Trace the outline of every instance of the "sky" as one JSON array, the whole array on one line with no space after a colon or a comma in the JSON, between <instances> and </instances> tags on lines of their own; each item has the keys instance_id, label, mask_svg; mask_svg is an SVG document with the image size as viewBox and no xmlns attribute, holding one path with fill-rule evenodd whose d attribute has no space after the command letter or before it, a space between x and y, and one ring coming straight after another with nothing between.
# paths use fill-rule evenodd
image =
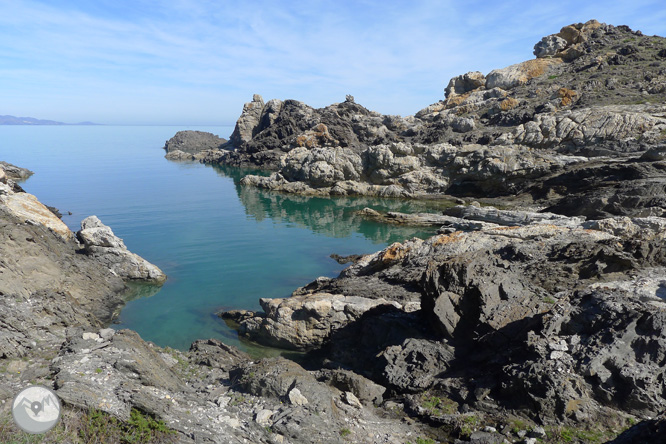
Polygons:
<instances>
[{"instance_id":1,"label":"sky","mask_svg":"<svg viewBox=\"0 0 666 444\"><path fill-rule=\"evenodd\" d=\"M614 25L625 24L648 35L666 36L666 2L662 0L628 0L538 2L531 0L500 1L368 0L303 1L257 0L98 0L70 1L0 0L0 115L26 116L72 123L86 121L108 124L232 125L255 92L267 99L297 99L317 108L341 101L350 93L358 103L384 114L410 115L444 97L443 90L451 77L470 71L487 72L532 58L533 46L544 36L558 32L565 25L594 19Z\"/></svg>"}]
</instances>

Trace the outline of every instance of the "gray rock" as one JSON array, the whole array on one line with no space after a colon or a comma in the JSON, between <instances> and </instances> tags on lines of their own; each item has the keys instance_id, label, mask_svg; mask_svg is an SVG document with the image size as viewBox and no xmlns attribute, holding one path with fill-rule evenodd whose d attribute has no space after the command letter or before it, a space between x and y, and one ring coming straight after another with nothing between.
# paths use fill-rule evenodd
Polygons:
<instances>
[{"instance_id":1,"label":"gray rock","mask_svg":"<svg viewBox=\"0 0 666 444\"><path fill-rule=\"evenodd\" d=\"M16 181L21 181L25 180L34 174L33 172L25 168L19 167L4 161L0 161L0 169L5 173L7 178Z\"/></svg>"},{"instance_id":2,"label":"gray rock","mask_svg":"<svg viewBox=\"0 0 666 444\"><path fill-rule=\"evenodd\" d=\"M445 96L448 98L454 95L461 95L481 87L485 87L485 77L481 72L475 71L451 78L445 90Z\"/></svg>"},{"instance_id":3,"label":"gray rock","mask_svg":"<svg viewBox=\"0 0 666 444\"><path fill-rule=\"evenodd\" d=\"M348 370L324 370L322 377L328 384L333 386L343 392L352 392L360 402L369 407L382 404L383 396L387 389L369 379Z\"/></svg>"},{"instance_id":4,"label":"gray rock","mask_svg":"<svg viewBox=\"0 0 666 444\"><path fill-rule=\"evenodd\" d=\"M81 221L81 230L77 232L77 237L84 247L86 253L105 265L116 275L124 279L142 280L160 284L166 280L166 275L156 266L128 250L121 239L115 236L111 228L105 225L95 216L91 216Z\"/></svg>"},{"instance_id":5,"label":"gray rock","mask_svg":"<svg viewBox=\"0 0 666 444\"><path fill-rule=\"evenodd\" d=\"M332 332L356 320L366 312L378 306L387 304L402 307L398 304L381 299L368 298L325 293L313 293L293 296L289 298L263 299L259 300L265 313L256 316L243 319L240 324L239 333L248 337L253 340L267 345L294 350L308 350L320 347L330 336Z\"/></svg>"},{"instance_id":6,"label":"gray rock","mask_svg":"<svg viewBox=\"0 0 666 444\"><path fill-rule=\"evenodd\" d=\"M178 132L170 139L165 143L164 148L167 152L166 157L171 160L177 160L188 155L192 156L203 151L212 150L219 150L227 141L211 133L198 131L187 130Z\"/></svg>"},{"instance_id":7,"label":"gray rock","mask_svg":"<svg viewBox=\"0 0 666 444\"><path fill-rule=\"evenodd\" d=\"M385 362L383 377L389 386L397 388L402 392L421 391L429 388L435 381L435 377L448 369L450 361L454 359L453 349L445 344L425 340L413 339L407 339L403 344L387 347L378 358Z\"/></svg>"},{"instance_id":8,"label":"gray rock","mask_svg":"<svg viewBox=\"0 0 666 444\"><path fill-rule=\"evenodd\" d=\"M550 36L543 37L541 41L537 43L534 47L534 54L537 58L550 57L555 56L559 52L563 50L568 44L567 40L557 35L548 35Z\"/></svg>"},{"instance_id":9,"label":"gray rock","mask_svg":"<svg viewBox=\"0 0 666 444\"><path fill-rule=\"evenodd\" d=\"M244 105L242 113L237 122L234 130L230 138L230 141L233 146L239 146L250 141L257 132L264 106L263 98L256 93L253 97L252 102L249 102Z\"/></svg>"}]
</instances>

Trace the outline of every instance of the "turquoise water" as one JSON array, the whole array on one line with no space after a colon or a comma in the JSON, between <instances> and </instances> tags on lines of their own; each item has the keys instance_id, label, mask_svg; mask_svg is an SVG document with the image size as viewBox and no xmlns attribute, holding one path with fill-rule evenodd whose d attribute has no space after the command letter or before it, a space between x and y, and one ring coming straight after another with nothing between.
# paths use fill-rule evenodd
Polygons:
<instances>
[{"instance_id":1,"label":"turquoise water","mask_svg":"<svg viewBox=\"0 0 666 444\"><path fill-rule=\"evenodd\" d=\"M355 212L365 207L408 211L422 205L403 201L356 198L322 199L286 195L240 186L239 179L249 171L167 161L161 148L166 140L181 129L197 129L228 137L233 127L103 126L0 126L0 159L32 170L36 173L22 185L27 191L34 194L44 203L58 208L64 213L63 220L73 230L78 230L82 219L94 213L123 240L129 249L157 265L168 275L168 280L159 291L144 288L142 294L150 296L130 300L120 314L115 327L134 329L145 339L162 345L186 350L194 339L213 337L248 350L253 346L240 342L235 332L213 314L220 309L259 309L259 297L287 297L293 290L320 276L336 276L344 267L328 257L332 253L343 255L374 252L393 242L417 235L423 237L433 232L378 224L361 219Z\"/></svg>"}]
</instances>

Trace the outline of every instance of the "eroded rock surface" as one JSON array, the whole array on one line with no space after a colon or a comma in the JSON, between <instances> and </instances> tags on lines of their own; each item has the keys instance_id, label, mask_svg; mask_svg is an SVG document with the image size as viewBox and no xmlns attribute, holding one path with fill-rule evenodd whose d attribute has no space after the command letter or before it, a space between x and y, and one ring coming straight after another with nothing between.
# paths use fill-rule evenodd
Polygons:
<instances>
[{"instance_id":1,"label":"eroded rock surface","mask_svg":"<svg viewBox=\"0 0 666 444\"><path fill-rule=\"evenodd\" d=\"M140 280L160 284L166 280L166 275L156 266L128 250L121 239L115 236L111 228L105 225L95 216L90 216L81 222L81 230L77 232L77 237L83 245L85 252L107 266L112 273L124 279Z\"/></svg>"},{"instance_id":2,"label":"eroded rock surface","mask_svg":"<svg viewBox=\"0 0 666 444\"><path fill-rule=\"evenodd\" d=\"M309 195L366 195L388 197L420 197L443 194L466 197L516 196L519 203L560 209L573 216L570 207L591 208L587 217L662 215L665 207L662 201L653 199L655 189L663 191L663 175L658 173L663 156L646 155L657 145L666 143L666 109L666 72L660 62L666 52L665 38L644 35L625 26L617 27L592 21L562 27L559 33L547 36L534 46L537 58L486 73L472 72L451 78L443 99L408 117L379 115L350 100L317 110L295 100L265 102L259 95L245 105L227 150L207 152L200 161L216 164L255 166L276 171L271 177L247 176L242 184L279 191ZM604 171L630 165L640 158L644 164L641 178L627 177L617 199L609 195L609 180ZM586 183L568 180L586 170ZM590 202L590 194L598 193L603 196L599 202ZM561 182L569 185L563 193Z\"/></svg>"},{"instance_id":3,"label":"eroded rock surface","mask_svg":"<svg viewBox=\"0 0 666 444\"><path fill-rule=\"evenodd\" d=\"M165 157L170 160L198 160L208 155L210 151L215 152L220 151L227 142L227 140L207 132L187 130L189 131L179 131L170 139L165 143L164 148L167 153Z\"/></svg>"},{"instance_id":4,"label":"eroded rock surface","mask_svg":"<svg viewBox=\"0 0 666 444\"><path fill-rule=\"evenodd\" d=\"M294 293L290 314L305 309L308 294L320 298L336 294L372 296L393 299L398 305L378 305L347 324L330 331L312 357L360 373L396 393L441 393L459 405L489 414L503 408L552 425L561 421L591 426L601 418L622 424L627 414L640 418L652 417L664 409L663 382L666 367L661 358L662 316L666 311L664 296L666 255L661 245L666 237L666 218L616 218L593 221L552 215L554 224L548 222L547 215L533 214L474 207L457 207L450 212L473 219L489 219L506 224L517 220L524 226L493 225L468 232L457 231L423 240L413 239L360 259L334 279L320 279ZM295 331L310 328L319 335L327 312L319 310L316 323L281 325ZM259 316L258 322L279 322L275 309ZM405 311L406 301L413 301L420 311Z\"/></svg>"}]
</instances>

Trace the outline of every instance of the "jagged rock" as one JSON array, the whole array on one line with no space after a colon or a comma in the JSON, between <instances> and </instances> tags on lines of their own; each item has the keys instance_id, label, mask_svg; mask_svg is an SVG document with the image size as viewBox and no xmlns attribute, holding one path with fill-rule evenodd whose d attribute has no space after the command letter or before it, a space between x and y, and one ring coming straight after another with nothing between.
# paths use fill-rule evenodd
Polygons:
<instances>
[{"instance_id":1,"label":"jagged rock","mask_svg":"<svg viewBox=\"0 0 666 444\"><path fill-rule=\"evenodd\" d=\"M390 387L397 388L402 392L423 391L432 385L436 377L448 369L450 364L454 357L454 349L446 344L421 339L409 338L403 344L387 347L379 357L383 370L383 378Z\"/></svg>"},{"instance_id":2,"label":"jagged rock","mask_svg":"<svg viewBox=\"0 0 666 444\"><path fill-rule=\"evenodd\" d=\"M130 407L125 397L132 393L133 389L155 399L151 402L157 402L158 397L147 388L159 389L163 393L178 392L186 390L185 386L163 361L160 356L141 340L137 334L125 329L115 334L108 343L102 343L92 347L85 343L85 339L72 338L54 365L56 394L65 402L79 407L101 409L124 419L129 419ZM80 378L79 373L96 373L100 381L106 382L92 389L87 387L88 381ZM82 352L84 346L88 353ZM95 370L101 368L101 373Z\"/></svg>"},{"instance_id":3,"label":"jagged rock","mask_svg":"<svg viewBox=\"0 0 666 444\"><path fill-rule=\"evenodd\" d=\"M591 20L583 24L576 24L563 27L558 34L554 34L541 38L543 39L534 46L534 54L537 58L550 57L561 57L565 62L570 62L583 55L585 52L581 44L587 41L595 30L599 29L602 25L595 20Z\"/></svg>"},{"instance_id":4,"label":"jagged rock","mask_svg":"<svg viewBox=\"0 0 666 444\"><path fill-rule=\"evenodd\" d=\"M624 162L598 163L591 163L587 166L569 171L534 185L533 189L536 195L549 194L553 197L553 204L545 209L549 211L572 216L584 216L590 219L598 219L617 215L639 217L664 215L666 210L666 183L663 179L663 172L666 168L663 162L645 162L628 160ZM590 186L591 177L597 186Z\"/></svg>"},{"instance_id":5,"label":"jagged rock","mask_svg":"<svg viewBox=\"0 0 666 444\"><path fill-rule=\"evenodd\" d=\"M567 40L557 35L548 35L550 36L543 37L541 41L536 44L534 48L534 54L537 58L550 57L561 51L569 44Z\"/></svg>"},{"instance_id":6,"label":"jagged rock","mask_svg":"<svg viewBox=\"0 0 666 444\"><path fill-rule=\"evenodd\" d=\"M445 97L448 98L454 95L460 95L485 86L485 77L481 72L475 71L451 78L445 90Z\"/></svg>"},{"instance_id":7,"label":"jagged rock","mask_svg":"<svg viewBox=\"0 0 666 444\"><path fill-rule=\"evenodd\" d=\"M260 302L265 314L260 316L247 318L240 322L239 333L246 336L255 341L286 349L305 350L320 347L330 336L332 332L359 318L367 311L380 305L387 304L402 307L397 303L384 300L324 293L317 293L306 295L297 295L283 299L261 299Z\"/></svg>"},{"instance_id":8,"label":"jagged rock","mask_svg":"<svg viewBox=\"0 0 666 444\"><path fill-rule=\"evenodd\" d=\"M608 442L608 444L650 444L663 442L663 438L666 433L666 417L665 419L662 413L656 418L650 419L642 421L625 431L613 440Z\"/></svg>"},{"instance_id":9,"label":"jagged rock","mask_svg":"<svg viewBox=\"0 0 666 444\"><path fill-rule=\"evenodd\" d=\"M666 257L658 246L666 236L666 220L660 218L624 219L589 222L574 220L559 227L549 224L494 228L476 232L436 236L426 241L415 239L367 256L344 271L337 279L314 282L308 291L364 291L369 287L380 289L379 294L405 298L395 290L409 288L422 293L422 313L409 314L394 308L368 311L364 316L333 333L329 346L318 352L351 368L366 371L372 378L401 391L418 391L444 384L461 387L455 376L469 371L469 365L479 365L479 373L468 377L484 379L479 383L490 391L466 387L479 393L469 402L537 411L541 418L576 418L593 420L620 402L623 410L639 416L651 415L665 403L655 379L665 371L658 346L649 339L662 336L659 320L665 304L661 298L666 279L647 279L613 282L619 276L628 276L645 268L644 274L660 276L664 269L648 269L655 264L664 265ZM407 318L414 324L421 314L429 318L428 326L451 342L445 343L413 330L400 340L399 336L385 337L386 332L403 330ZM624 348L634 346L646 351L641 358ZM353 343L356 339L355 354L343 351ZM600 375L600 384L590 382L590 375ZM631 389L620 389L618 380L626 381ZM495 353L498 347L508 351L500 356ZM607 343L608 334L618 337ZM536 387L548 387L546 393Z\"/></svg>"},{"instance_id":10,"label":"jagged rock","mask_svg":"<svg viewBox=\"0 0 666 444\"><path fill-rule=\"evenodd\" d=\"M94 257L109 268L116 275L124 279L144 280L160 284L166 280L166 275L156 266L128 250L121 239L115 236L111 228L105 225L95 216L90 216L81 222L81 230L77 232L77 237L84 247L87 254Z\"/></svg>"},{"instance_id":11,"label":"jagged rock","mask_svg":"<svg viewBox=\"0 0 666 444\"><path fill-rule=\"evenodd\" d=\"M204 162L240 166L259 166L279 172L271 177L250 177L243 179L243 184L279 191L315 196L344 195L368 195L386 197L420 197L435 194L482 197L517 194L519 202L553 208L571 195L570 206L588 207L577 194L607 187L608 181L591 176L583 188L564 195L553 189L547 191L540 180L564 180L580 168L560 155L609 156L603 160L610 169L617 159L629 153L642 153L664 141L663 107L658 105L666 92L666 79L657 64L645 62L658 58L664 46L662 38L642 36L625 27L614 27L593 21L563 27L560 32L545 38L547 53L551 55L493 71L485 77L476 72L454 77L447 88L447 98L420 111L413 117L385 116L372 112L350 100L317 110L295 100L264 102L259 96L246 106L237 126L233 140L234 150L210 151L197 158ZM615 199L613 213L604 208L598 214L634 214L630 199ZM451 146L443 151L457 154L439 159L433 148ZM409 146L412 152L392 152L394 146ZM618 62L617 69L606 69L610 64ZM658 202L650 207L666 209ZM185 155L173 154L179 158L190 158ZM498 145L511 148L490 148ZM591 207L604 206L595 202Z\"/></svg>"},{"instance_id":12,"label":"jagged rock","mask_svg":"<svg viewBox=\"0 0 666 444\"><path fill-rule=\"evenodd\" d=\"M233 146L238 146L251 140L255 134L260 122L262 113L264 106L264 102L261 95L255 94L251 102L249 102L244 105L242 113L237 122L234 131L231 136L230 141Z\"/></svg>"},{"instance_id":13,"label":"jagged rock","mask_svg":"<svg viewBox=\"0 0 666 444\"><path fill-rule=\"evenodd\" d=\"M167 152L166 157L170 160L180 160L186 154L194 155L203 151L212 150L219 150L228 141L211 133L205 132L187 130L189 131L180 131L165 143L164 148Z\"/></svg>"}]
</instances>

